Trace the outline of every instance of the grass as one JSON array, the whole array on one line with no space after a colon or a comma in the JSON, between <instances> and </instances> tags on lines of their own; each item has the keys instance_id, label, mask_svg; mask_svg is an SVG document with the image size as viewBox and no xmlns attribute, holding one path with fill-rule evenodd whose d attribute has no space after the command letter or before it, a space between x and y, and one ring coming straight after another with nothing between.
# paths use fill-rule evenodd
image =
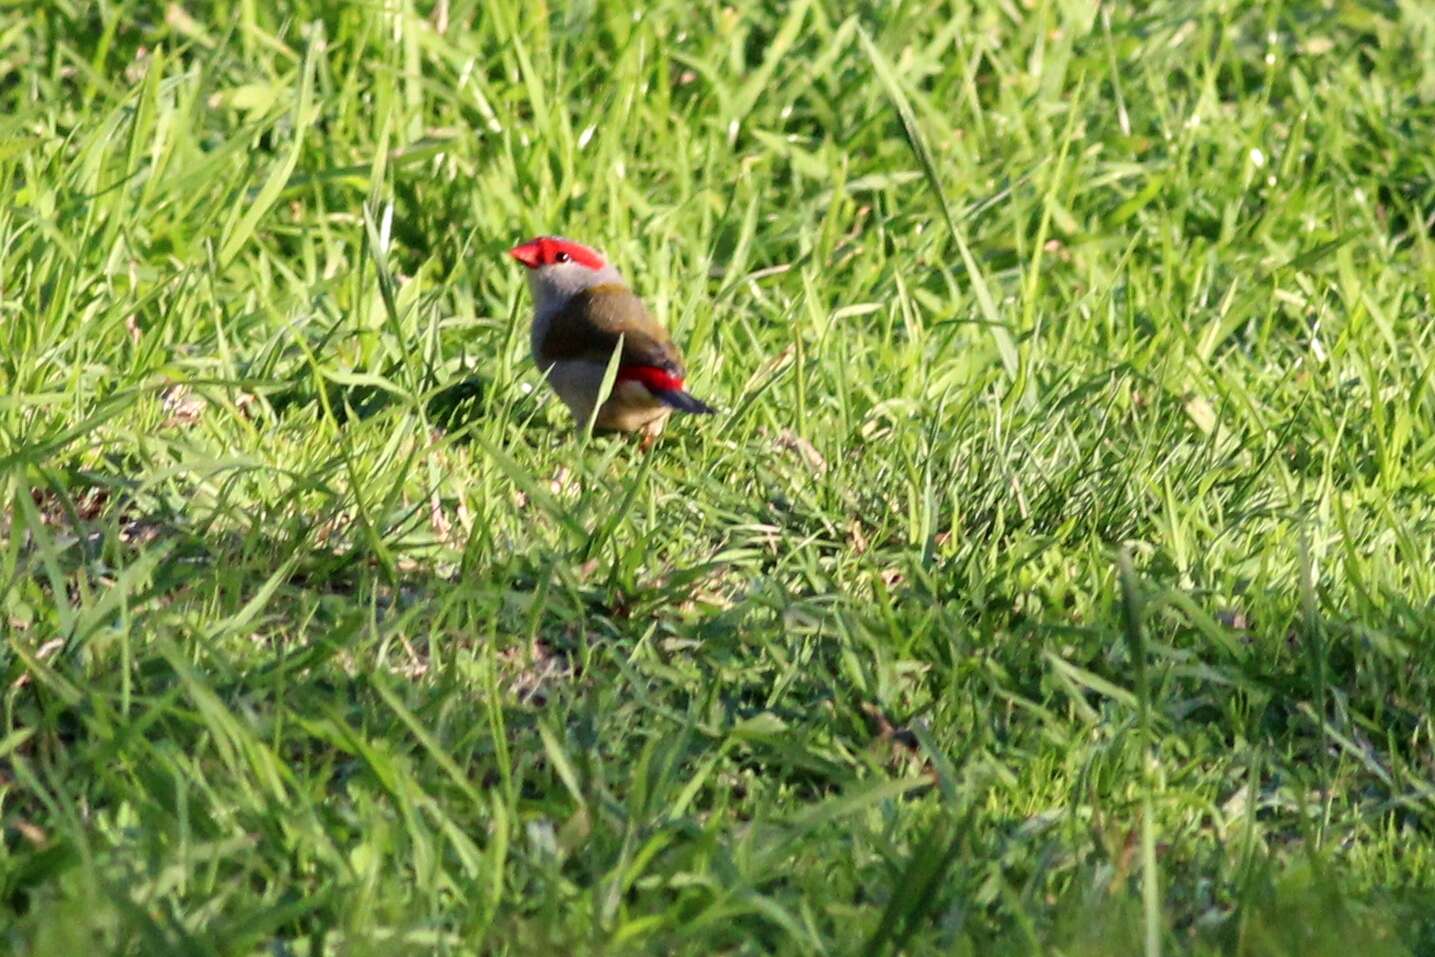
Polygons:
<instances>
[{"instance_id":1,"label":"grass","mask_svg":"<svg viewBox=\"0 0 1435 957\"><path fill-rule=\"evenodd\" d=\"M1420 2L863 4L808 0L767 8L490 2L183 5L54 2L14 8L0 22L0 630L0 940L14 954L778 953L791 954L1414 954L1435 952L1435 387L1435 16ZM676 422L649 456L624 440L579 441L526 357L527 295L506 247L549 230L604 247L685 347L694 390L724 414Z\"/></svg>"}]
</instances>

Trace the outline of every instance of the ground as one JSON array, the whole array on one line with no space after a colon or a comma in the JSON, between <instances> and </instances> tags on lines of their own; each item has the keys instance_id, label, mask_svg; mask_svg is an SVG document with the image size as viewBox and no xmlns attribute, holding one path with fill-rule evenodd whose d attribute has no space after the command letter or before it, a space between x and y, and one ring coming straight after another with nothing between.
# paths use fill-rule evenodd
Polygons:
<instances>
[{"instance_id":1,"label":"ground","mask_svg":"<svg viewBox=\"0 0 1435 957\"><path fill-rule=\"evenodd\" d=\"M505 0L204 5L58 2L15 6L0 23L0 812L0 940L11 953L247 954L1414 954L1435 952L1435 332L1435 8L1426 3L1014 0L1008 3L548 4ZM656 445L575 433L527 358L528 293L507 247L549 231L604 248L686 351L692 390L722 412L674 420Z\"/></svg>"}]
</instances>

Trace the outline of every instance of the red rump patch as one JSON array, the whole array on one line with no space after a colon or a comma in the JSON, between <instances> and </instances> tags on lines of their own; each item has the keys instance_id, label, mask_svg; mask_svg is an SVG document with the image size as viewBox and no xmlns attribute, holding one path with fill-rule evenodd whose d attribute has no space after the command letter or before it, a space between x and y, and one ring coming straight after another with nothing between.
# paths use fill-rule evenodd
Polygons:
<instances>
[{"instance_id":1,"label":"red rump patch","mask_svg":"<svg viewBox=\"0 0 1435 957\"><path fill-rule=\"evenodd\" d=\"M617 381L636 381L642 383L650 392L682 391L684 380L657 367L641 365L626 365L619 368L617 374Z\"/></svg>"},{"instance_id":2,"label":"red rump patch","mask_svg":"<svg viewBox=\"0 0 1435 957\"><path fill-rule=\"evenodd\" d=\"M530 269L572 261L592 270L600 270L605 264L603 258L594 250L581 244L557 237L544 236L535 238L510 250L511 255Z\"/></svg>"}]
</instances>

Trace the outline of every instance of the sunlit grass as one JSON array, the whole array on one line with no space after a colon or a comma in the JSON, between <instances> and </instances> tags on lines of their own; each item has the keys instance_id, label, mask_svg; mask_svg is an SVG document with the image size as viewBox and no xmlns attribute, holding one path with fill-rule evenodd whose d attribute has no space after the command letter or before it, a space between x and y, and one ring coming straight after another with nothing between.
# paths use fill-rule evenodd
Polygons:
<instances>
[{"instance_id":1,"label":"sunlit grass","mask_svg":"<svg viewBox=\"0 0 1435 957\"><path fill-rule=\"evenodd\" d=\"M1435 19L1419 4L1066 3L730 7L454 3L206 7L44 4L0 20L0 665L0 939L19 954L152 953L1414 954L1435 949L1435 605L1435 331ZM650 455L623 439L580 440L527 359L527 291L504 249L538 232L560 232L605 248L685 349L692 387L723 414L675 421Z\"/></svg>"}]
</instances>

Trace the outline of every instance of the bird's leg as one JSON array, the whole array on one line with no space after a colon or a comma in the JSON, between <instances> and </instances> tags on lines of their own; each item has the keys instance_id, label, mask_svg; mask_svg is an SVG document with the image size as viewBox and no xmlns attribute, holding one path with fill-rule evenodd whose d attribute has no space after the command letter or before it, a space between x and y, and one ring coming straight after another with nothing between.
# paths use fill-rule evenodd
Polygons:
<instances>
[{"instance_id":1,"label":"bird's leg","mask_svg":"<svg viewBox=\"0 0 1435 957\"><path fill-rule=\"evenodd\" d=\"M649 420L642 428L643 437L640 444L640 451L647 454L654 446L666 423L668 418L665 414Z\"/></svg>"}]
</instances>

